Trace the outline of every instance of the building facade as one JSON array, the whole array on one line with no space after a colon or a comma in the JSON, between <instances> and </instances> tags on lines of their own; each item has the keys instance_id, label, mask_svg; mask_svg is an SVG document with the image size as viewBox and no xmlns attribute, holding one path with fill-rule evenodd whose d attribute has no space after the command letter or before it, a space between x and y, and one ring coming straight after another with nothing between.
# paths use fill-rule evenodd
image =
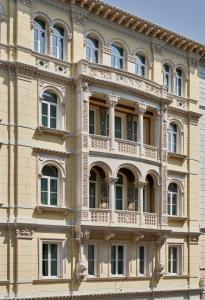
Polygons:
<instances>
[{"instance_id":1,"label":"building facade","mask_svg":"<svg viewBox=\"0 0 205 300\"><path fill-rule=\"evenodd\" d=\"M200 59L205 53L205 46L109 5L101 1L77 0L0 0L0 251L0 299L106 299L199 299L202 292L200 284L199 205L199 119Z\"/></svg>"}]
</instances>

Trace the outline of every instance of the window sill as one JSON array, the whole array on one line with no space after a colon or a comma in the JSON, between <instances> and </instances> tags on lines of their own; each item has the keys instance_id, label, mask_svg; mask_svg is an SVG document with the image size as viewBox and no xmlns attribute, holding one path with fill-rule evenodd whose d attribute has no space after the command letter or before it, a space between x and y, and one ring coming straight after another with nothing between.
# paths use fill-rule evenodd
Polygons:
<instances>
[{"instance_id":1,"label":"window sill","mask_svg":"<svg viewBox=\"0 0 205 300\"><path fill-rule=\"evenodd\" d=\"M163 279L187 279L189 276L185 274L179 275L181 274L167 274L163 276Z\"/></svg>"},{"instance_id":2,"label":"window sill","mask_svg":"<svg viewBox=\"0 0 205 300\"><path fill-rule=\"evenodd\" d=\"M86 281L116 281L114 280L119 281L128 281L145 280L149 280L153 277L149 276L122 276L124 275L120 276L104 277L88 277L87 276Z\"/></svg>"},{"instance_id":3,"label":"window sill","mask_svg":"<svg viewBox=\"0 0 205 300\"><path fill-rule=\"evenodd\" d=\"M43 277L41 278L35 279L33 280L33 284L49 283L53 284L54 283L64 283L64 282L66 283L70 281L72 280L69 278L59 278L61 277L57 278L58 277L54 278L50 277L52 278L47 277L49 278Z\"/></svg>"},{"instance_id":4,"label":"window sill","mask_svg":"<svg viewBox=\"0 0 205 300\"><path fill-rule=\"evenodd\" d=\"M38 214L42 214L43 212L60 213L64 215L65 216L69 215L68 214L73 212L75 210L71 208L70 208L54 206L50 206L38 205L35 209Z\"/></svg>"},{"instance_id":5,"label":"window sill","mask_svg":"<svg viewBox=\"0 0 205 300\"><path fill-rule=\"evenodd\" d=\"M189 219L187 217L181 216L169 216L168 214L168 220L171 221L185 222Z\"/></svg>"},{"instance_id":6,"label":"window sill","mask_svg":"<svg viewBox=\"0 0 205 300\"><path fill-rule=\"evenodd\" d=\"M184 154L176 153L172 152L168 152L168 158L172 158L184 160L188 158L188 156Z\"/></svg>"},{"instance_id":7,"label":"window sill","mask_svg":"<svg viewBox=\"0 0 205 300\"><path fill-rule=\"evenodd\" d=\"M64 139L65 139L70 136L71 136L71 133L67 131L57 129L53 129L42 126L38 126L36 129L36 133L39 135L47 134L51 135L55 135L63 138Z\"/></svg>"}]
</instances>

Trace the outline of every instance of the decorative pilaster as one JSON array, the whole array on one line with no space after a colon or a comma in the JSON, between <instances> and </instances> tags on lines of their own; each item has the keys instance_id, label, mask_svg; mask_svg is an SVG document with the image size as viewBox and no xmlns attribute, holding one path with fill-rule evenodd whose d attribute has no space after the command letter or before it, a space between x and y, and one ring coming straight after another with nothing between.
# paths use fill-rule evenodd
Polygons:
<instances>
[{"instance_id":1,"label":"decorative pilaster","mask_svg":"<svg viewBox=\"0 0 205 300\"><path fill-rule=\"evenodd\" d=\"M154 133L155 143L155 147L159 148L158 149L159 151L160 145L160 138L161 140L160 133L160 127L161 113L160 111L156 111L154 114Z\"/></svg>"},{"instance_id":2,"label":"decorative pilaster","mask_svg":"<svg viewBox=\"0 0 205 300\"><path fill-rule=\"evenodd\" d=\"M79 216L80 220L88 220L89 192L89 174L88 151L89 127L89 99L91 95L87 82L80 82L77 88L77 106L76 117L77 139L77 143L76 147L77 151L77 161L76 159L77 167L76 182L77 182L76 186L77 204Z\"/></svg>"},{"instance_id":3,"label":"decorative pilaster","mask_svg":"<svg viewBox=\"0 0 205 300\"><path fill-rule=\"evenodd\" d=\"M117 104L119 100L119 97L115 95L107 95L107 100L109 107L109 133L111 140L111 144L110 146L112 150L114 150L116 149L115 140L115 107Z\"/></svg>"},{"instance_id":4,"label":"decorative pilaster","mask_svg":"<svg viewBox=\"0 0 205 300\"><path fill-rule=\"evenodd\" d=\"M161 201L160 215L161 217L161 225L167 225L167 161L168 141L168 137L167 118L167 111L168 107L166 105L162 107L161 112L162 117L161 118L161 134L162 138L161 145L161 194L162 192Z\"/></svg>"},{"instance_id":5,"label":"decorative pilaster","mask_svg":"<svg viewBox=\"0 0 205 300\"><path fill-rule=\"evenodd\" d=\"M75 233L75 238L76 240L79 244L79 261L76 266L76 274L78 281L82 281L83 280L88 276L87 271L88 269L87 262L85 259L83 254L84 246L89 240L90 232L86 230L87 231L81 231L81 229L77 227L77 229Z\"/></svg>"},{"instance_id":6,"label":"decorative pilaster","mask_svg":"<svg viewBox=\"0 0 205 300\"><path fill-rule=\"evenodd\" d=\"M146 112L147 108L147 106L145 104L141 103L137 103L136 106L136 110L138 114L138 121L139 119L138 125L139 123L138 130L138 141L140 144L140 155L144 155L144 134L143 123L144 113Z\"/></svg>"}]
</instances>

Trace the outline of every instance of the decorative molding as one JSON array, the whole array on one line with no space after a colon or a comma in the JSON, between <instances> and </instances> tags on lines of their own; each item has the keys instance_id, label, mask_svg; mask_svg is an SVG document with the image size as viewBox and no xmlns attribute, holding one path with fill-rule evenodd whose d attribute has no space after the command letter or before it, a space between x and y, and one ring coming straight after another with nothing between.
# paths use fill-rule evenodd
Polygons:
<instances>
[{"instance_id":1,"label":"decorative molding","mask_svg":"<svg viewBox=\"0 0 205 300\"><path fill-rule=\"evenodd\" d=\"M153 39L152 42L152 49L153 53L158 55L162 55L163 43L161 42L157 39Z\"/></svg>"},{"instance_id":2,"label":"decorative molding","mask_svg":"<svg viewBox=\"0 0 205 300\"><path fill-rule=\"evenodd\" d=\"M118 102L120 99L120 97L115 95L110 94L106 96L108 104L110 107L115 107L118 103Z\"/></svg>"},{"instance_id":3,"label":"decorative molding","mask_svg":"<svg viewBox=\"0 0 205 300\"><path fill-rule=\"evenodd\" d=\"M20 229L16 229L16 238L19 239L25 239L32 240L33 238L33 233L34 231L30 229L24 228L26 229L22 228Z\"/></svg>"},{"instance_id":4,"label":"decorative molding","mask_svg":"<svg viewBox=\"0 0 205 300\"><path fill-rule=\"evenodd\" d=\"M34 0L18 0L18 2L19 4L24 5L28 7L31 7L32 5L32 1Z\"/></svg>"},{"instance_id":5,"label":"decorative molding","mask_svg":"<svg viewBox=\"0 0 205 300\"><path fill-rule=\"evenodd\" d=\"M82 175L82 180L83 190L82 195L83 199L82 203L83 207L88 207L88 198L89 182L89 174L88 157L88 153L82 153L82 171L81 169Z\"/></svg>"},{"instance_id":6,"label":"decorative molding","mask_svg":"<svg viewBox=\"0 0 205 300\"><path fill-rule=\"evenodd\" d=\"M198 244L199 240L199 235L201 234L191 234L188 236L188 240L189 244Z\"/></svg>"},{"instance_id":7,"label":"decorative molding","mask_svg":"<svg viewBox=\"0 0 205 300\"><path fill-rule=\"evenodd\" d=\"M72 6L71 8L71 12L72 20L75 24L84 25L88 15L88 12L85 10L79 9L78 7Z\"/></svg>"},{"instance_id":8,"label":"decorative molding","mask_svg":"<svg viewBox=\"0 0 205 300\"><path fill-rule=\"evenodd\" d=\"M111 55L112 53L112 49L110 47L104 46L103 45L102 50L103 53Z\"/></svg>"},{"instance_id":9,"label":"decorative molding","mask_svg":"<svg viewBox=\"0 0 205 300\"><path fill-rule=\"evenodd\" d=\"M145 113L147 109L147 105L143 103L137 103L136 102L135 109L139 114L145 114Z\"/></svg>"}]
</instances>

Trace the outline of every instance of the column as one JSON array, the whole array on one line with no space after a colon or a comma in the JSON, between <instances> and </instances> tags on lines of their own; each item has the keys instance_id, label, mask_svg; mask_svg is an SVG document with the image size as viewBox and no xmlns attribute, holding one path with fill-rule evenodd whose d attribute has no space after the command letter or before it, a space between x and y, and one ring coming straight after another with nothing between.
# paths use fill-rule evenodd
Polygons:
<instances>
[{"instance_id":1,"label":"column","mask_svg":"<svg viewBox=\"0 0 205 300\"><path fill-rule=\"evenodd\" d=\"M49 27L48 34L48 40L47 51L48 55L52 55L53 53L52 49L53 41L52 42L53 36L53 28L51 27Z\"/></svg>"},{"instance_id":2,"label":"column","mask_svg":"<svg viewBox=\"0 0 205 300\"><path fill-rule=\"evenodd\" d=\"M137 181L138 189L138 206L140 214L140 223L141 225L144 224L143 211L143 191L144 187L146 184L146 182L143 182L139 181L138 183Z\"/></svg>"},{"instance_id":3,"label":"column","mask_svg":"<svg viewBox=\"0 0 205 300\"><path fill-rule=\"evenodd\" d=\"M117 180L117 178L114 178L110 177L105 180L109 183L109 207L111 211L110 218L110 222L114 223L115 221L115 184Z\"/></svg>"},{"instance_id":4,"label":"column","mask_svg":"<svg viewBox=\"0 0 205 300\"><path fill-rule=\"evenodd\" d=\"M117 104L119 100L119 97L115 95L107 95L107 99L109 107L109 135L111 140L110 142L110 146L111 150L115 150L116 149L115 138L115 107Z\"/></svg>"},{"instance_id":5,"label":"column","mask_svg":"<svg viewBox=\"0 0 205 300\"><path fill-rule=\"evenodd\" d=\"M155 122L154 129L154 140L155 138L154 143L155 147L157 147L159 151L160 145L161 134L160 129L160 119L161 115L160 111L156 111L154 114L154 124Z\"/></svg>"},{"instance_id":6,"label":"column","mask_svg":"<svg viewBox=\"0 0 205 300\"><path fill-rule=\"evenodd\" d=\"M136 110L138 114L138 141L140 144L140 155L144 155L144 138L143 121L143 116L146 111L147 107L145 104L141 103L137 103L136 108Z\"/></svg>"}]
</instances>

